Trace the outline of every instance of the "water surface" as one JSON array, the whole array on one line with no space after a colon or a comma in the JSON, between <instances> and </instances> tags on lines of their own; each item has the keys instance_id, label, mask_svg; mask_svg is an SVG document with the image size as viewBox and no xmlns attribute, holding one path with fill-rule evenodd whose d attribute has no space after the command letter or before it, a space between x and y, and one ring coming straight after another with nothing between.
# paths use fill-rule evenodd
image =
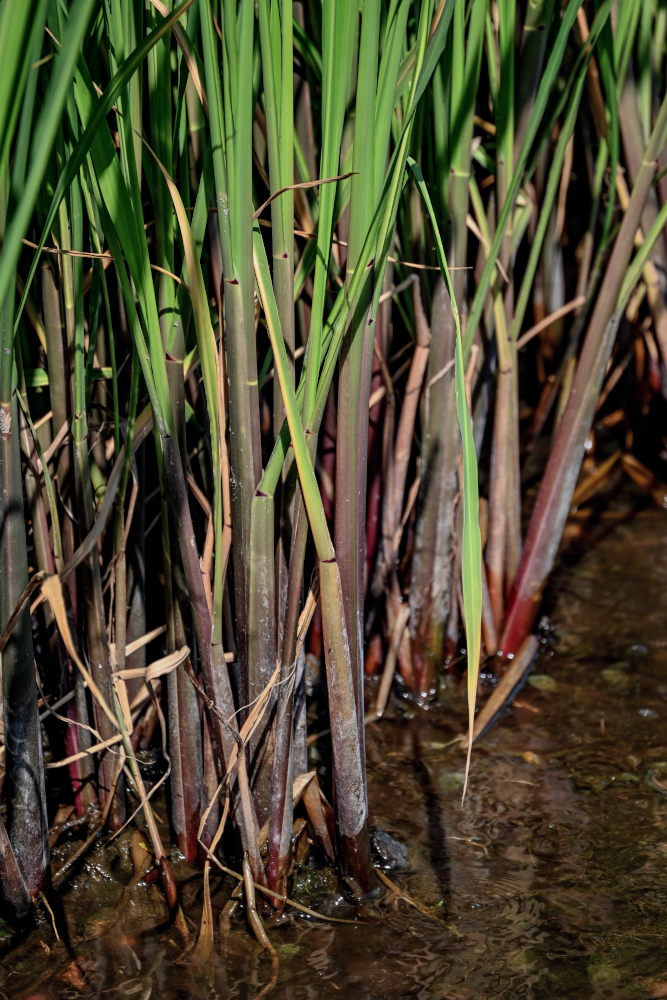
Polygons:
<instances>
[{"instance_id":1,"label":"water surface","mask_svg":"<svg viewBox=\"0 0 667 1000\"><path fill-rule=\"evenodd\" d=\"M277 982L262 995L278 998L417 998L447 1000L549 1000L567 997L624 1000L667 996L667 599L667 519L658 511L648 511L609 530L593 550L555 577L548 602L555 635L542 652L531 677L504 718L476 745L467 801L460 806L463 752L448 742L464 726L464 703L459 691L448 692L449 708L427 712L394 708L387 719L368 730L368 771L372 821L409 844L409 870L391 877L420 909L399 898L386 901L355 927L300 919L271 932L280 960ZM203 971L183 965L156 888L137 886L118 918L118 887L104 908L99 893L85 893L86 869L67 908L67 918L86 979L79 982L70 958L45 926L2 960L0 985L6 996L42 998L71 996L257 998L271 980L271 964L240 923L231 930L228 958ZM199 912L198 879L183 892L193 917ZM149 930L146 925L145 902L155 909Z\"/></svg>"}]
</instances>

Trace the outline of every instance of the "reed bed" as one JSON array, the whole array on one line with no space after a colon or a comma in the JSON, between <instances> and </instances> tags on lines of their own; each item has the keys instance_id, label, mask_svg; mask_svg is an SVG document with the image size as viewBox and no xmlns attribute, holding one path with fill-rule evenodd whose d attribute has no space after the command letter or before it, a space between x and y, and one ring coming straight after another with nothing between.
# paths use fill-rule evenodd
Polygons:
<instances>
[{"instance_id":1,"label":"reed bed","mask_svg":"<svg viewBox=\"0 0 667 1000\"><path fill-rule=\"evenodd\" d=\"M242 876L251 928L270 951L256 889L270 910L282 910L289 892L295 816L306 817L312 841L352 897L360 901L380 891L370 851L365 765L365 676L381 673L370 717L381 718L392 688L427 705L466 646L470 758L480 657L517 658L524 669L536 645L531 634L569 515L620 472L661 497L660 421L667 389L665 5L657 0L528 0L336 0L188 0L173 8L170 2L3 0L0 11L0 373L0 630L3 720L0 879L6 907L21 922L53 892L48 829L58 806L95 817L93 834L132 822L145 826L168 900L185 936L166 846L150 805L158 788L167 788L171 838L186 860L204 863L205 907L199 953L212 948L209 889L211 867ZM309 739L323 728L330 732L331 784L310 766ZM135 754L146 745L161 747L165 770L157 785L145 787Z\"/></svg>"}]
</instances>

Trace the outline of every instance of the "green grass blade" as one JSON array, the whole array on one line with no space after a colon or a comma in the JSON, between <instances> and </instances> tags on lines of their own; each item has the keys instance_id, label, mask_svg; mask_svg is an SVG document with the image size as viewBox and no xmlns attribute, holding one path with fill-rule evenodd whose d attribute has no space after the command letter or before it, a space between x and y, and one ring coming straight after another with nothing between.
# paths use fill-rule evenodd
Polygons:
<instances>
[{"instance_id":1,"label":"green grass blade","mask_svg":"<svg viewBox=\"0 0 667 1000\"><path fill-rule=\"evenodd\" d=\"M531 247L517 299L509 336L514 343L518 338L533 289L535 277L551 213L559 188L567 146L574 130L586 76L586 65L583 65L573 91L569 106L561 128L556 148L553 154L547 179L541 198L539 220L531 242Z\"/></svg>"},{"instance_id":2,"label":"green grass blade","mask_svg":"<svg viewBox=\"0 0 667 1000\"><path fill-rule=\"evenodd\" d=\"M463 341L464 361L468 356L482 313L504 235L519 187L525 180L524 172L535 139L541 125L554 84L561 69L565 50L581 4L583 0L570 0L553 41L536 96L521 149L517 155L504 206L499 216L495 235L470 309ZM613 0L606 0L599 9L592 27L589 42L591 46L595 44L613 6Z\"/></svg>"},{"instance_id":3,"label":"green grass blade","mask_svg":"<svg viewBox=\"0 0 667 1000\"><path fill-rule=\"evenodd\" d=\"M466 794L472 747L475 707L481 644L482 583L481 572L481 538L479 524L479 504L477 462L470 411L466 395L463 350L458 309L433 208L423 176L417 163L410 157L408 162L430 217L436 242L436 251L439 265L451 298L456 327L455 372L457 412L461 432L463 456L463 527L462 550L462 578L468 666L467 679L469 718L469 733L464 785L462 800Z\"/></svg>"},{"instance_id":4,"label":"green grass blade","mask_svg":"<svg viewBox=\"0 0 667 1000\"><path fill-rule=\"evenodd\" d=\"M14 76L6 64L11 64L10 52L12 43L0 39L0 51L7 54L3 59L2 77L0 81L0 93L4 101L10 95L14 103L10 110L10 120L6 121L6 109L0 113L0 171L6 162L15 126L18 120L14 145L12 168L13 198L17 198L28 171L27 165L36 117L35 106L40 82L40 75L37 67L44 42L44 17L45 3L39 6L24 5L24 10L31 13L32 21L30 34L17 48L23 59L22 72L28 75L26 79ZM5 5L5 11L12 11L11 21L19 21L10 3Z\"/></svg>"},{"instance_id":5,"label":"green grass blade","mask_svg":"<svg viewBox=\"0 0 667 1000\"><path fill-rule=\"evenodd\" d=\"M97 102L93 114L67 162L54 193L41 236L38 249L34 256L16 316L16 324L18 324L43 248L56 216L61 200L88 153L100 127L119 93L141 64L152 47L185 12L195 0L184 0L142 43L126 60L114 76ZM63 63L58 71L62 84L61 106L64 101L76 60L80 56L81 43L87 24L80 11L77 21L72 23L72 33L78 28L74 47L69 42L69 70ZM7 283L11 280L10 254L3 253L0 263L0 302L6 292ZM58 126L59 115L55 106L49 106L47 120L51 122L54 136ZM32 161L31 174L36 173L38 188L46 163L45 155L43 168L39 170L40 160ZM79 0L82 10L90 11L94 6L92 0ZM47 108L45 104L40 119L47 116ZM19 241L14 267L21 248ZM30 210L25 215L30 218ZM43 143L40 147L43 156ZM52 101L52 95L47 100Z\"/></svg>"},{"instance_id":6,"label":"green grass blade","mask_svg":"<svg viewBox=\"0 0 667 1000\"><path fill-rule=\"evenodd\" d=\"M343 2L324 4L322 103L322 147L320 161L320 177L332 177L338 174L344 116L351 74L358 5L351 0L341 0ZM326 184L320 190L320 200L316 263L310 328L306 356L306 383L304 413L307 420L313 409L320 367L322 326L333 224L333 217L337 184Z\"/></svg>"},{"instance_id":7,"label":"green grass blade","mask_svg":"<svg viewBox=\"0 0 667 1000\"><path fill-rule=\"evenodd\" d=\"M13 282L16 268L22 248L22 238L27 230L59 126L63 107L67 98L72 74L91 15L94 5L93 0L78 0L72 7L60 49L55 58L50 78L50 85L40 114L36 123L30 153L30 167L20 199L10 218L4 234L3 249L0 259L0 308ZM4 401L9 398L11 379L11 365L0 362L0 399ZM4 359L11 355L13 331L10 327L4 327L2 341L0 345L0 356ZM27 294L29 282L25 283L24 298Z\"/></svg>"},{"instance_id":8,"label":"green grass blade","mask_svg":"<svg viewBox=\"0 0 667 1000\"><path fill-rule=\"evenodd\" d=\"M315 544L320 560L329 561L335 557L315 473L308 450L305 432L301 423L301 415L292 383L287 355L280 327L279 317L263 240L259 227L256 223L253 230L255 274L260 298L265 314L273 351L276 374L279 380L302 489Z\"/></svg>"},{"instance_id":9,"label":"green grass blade","mask_svg":"<svg viewBox=\"0 0 667 1000\"><path fill-rule=\"evenodd\" d=\"M31 59L34 53L34 40L39 40L42 32L46 8L45 0L38 2L27 2L16 5L6 2L0 7L0 51L2 55L0 70L0 171L7 162L16 123L20 111Z\"/></svg>"}]
</instances>

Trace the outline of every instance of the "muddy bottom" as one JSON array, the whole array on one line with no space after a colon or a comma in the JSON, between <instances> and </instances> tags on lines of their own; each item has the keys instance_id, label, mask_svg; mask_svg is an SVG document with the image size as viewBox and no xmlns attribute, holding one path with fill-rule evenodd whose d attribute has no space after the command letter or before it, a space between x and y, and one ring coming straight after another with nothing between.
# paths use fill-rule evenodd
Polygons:
<instances>
[{"instance_id":1,"label":"muddy bottom","mask_svg":"<svg viewBox=\"0 0 667 1000\"><path fill-rule=\"evenodd\" d=\"M667 518L658 511L647 511L612 529L575 565L562 570L553 582L550 615L555 629L553 646L545 645L533 673L505 716L475 747L467 803L460 805L464 761L460 747L447 745L464 724L462 695L452 690L447 707L406 718L400 709L368 731L368 771L372 821L409 845L409 870L390 876L419 909L403 898L390 898L354 926L301 919L270 932L280 960L276 983L262 994L276 998L435 998L453 1000L667 997L667 575ZM90 893L79 892L69 904L68 920L86 939L77 945L84 982L47 926L2 959L0 986L6 996L32 998L91 996L254 998L271 982L271 964L241 924L231 929L228 957L201 971L178 963L179 952L157 889L138 884L128 898L116 895L105 910ZM150 930L132 919L148 903L155 908ZM185 888L193 916L198 913L197 882Z\"/></svg>"}]
</instances>

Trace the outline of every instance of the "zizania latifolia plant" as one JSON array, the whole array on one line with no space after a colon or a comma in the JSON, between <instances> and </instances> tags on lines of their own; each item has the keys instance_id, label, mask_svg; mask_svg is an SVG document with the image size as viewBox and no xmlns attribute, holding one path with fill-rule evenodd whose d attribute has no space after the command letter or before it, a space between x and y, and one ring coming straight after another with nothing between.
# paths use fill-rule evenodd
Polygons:
<instances>
[{"instance_id":1,"label":"zizania latifolia plant","mask_svg":"<svg viewBox=\"0 0 667 1000\"><path fill-rule=\"evenodd\" d=\"M621 468L648 490L659 491L659 418L667 391L665 7L660 1L316 0L186 0L182 2L0 0L0 644L2 652L4 808L0 815L0 877L5 904L20 921L66 882L74 864L104 830L143 821L176 925L188 936L163 838L205 866L200 956L212 949L210 866L243 882L251 928L270 951L254 891L263 893L265 913L289 905L290 873L302 857L304 818L316 856L337 869L347 892L359 901L379 891L371 854L365 767L365 724L382 716L392 687L428 703L464 643L468 666L469 766L480 652L517 658L499 690L509 692L537 646L531 632L569 513ZM51 881L48 826L56 812L89 816L91 835ZM154 746L165 763L159 780L149 784L137 756ZM382 672L374 708L364 711L364 676ZM313 771L308 748L329 741L331 764ZM167 790L171 832L158 823L151 801ZM602 444L596 469L593 424Z\"/></svg>"}]
</instances>

